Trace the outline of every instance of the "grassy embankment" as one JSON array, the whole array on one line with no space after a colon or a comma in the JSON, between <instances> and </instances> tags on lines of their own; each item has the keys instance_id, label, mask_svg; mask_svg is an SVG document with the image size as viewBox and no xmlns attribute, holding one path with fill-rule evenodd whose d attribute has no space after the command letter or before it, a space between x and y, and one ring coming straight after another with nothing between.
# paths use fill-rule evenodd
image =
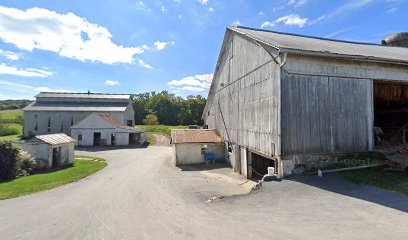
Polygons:
<instances>
[{"instance_id":1,"label":"grassy embankment","mask_svg":"<svg viewBox=\"0 0 408 240\"><path fill-rule=\"evenodd\" d=\"M386 167L375 167L371 168L349 171L340 172L337 174L348 180L357 184L367 185L371 185L408 195L408 172L401 172L389 171L384 168ZM379 153L369 153L367 154L357 154L348 156L343 159L343 167L359 166L360 165L371 164L385 159L385 156Z\"/></svg>"},{"instance_id":2,"label":"grassy embankment","mask_svg":"<svg viewBox=\"0 0 408 240\"><path fill-rule=\"evenodd\" d=\"M11 181L0 183L0 199L6 199L31 194L37 192L51 189L72 182L77 181L94 173L102 169L107 166L105 160L100 158L90 157L76 156L74 164L71 166L50 172L44 173L40 173L16 179Z\"/></svg>"},{"instance_id":3,"label":"grassy embankment","mask_svg":"<svg viewBox=\"0 0 408 240\"><path fill-rule=\"evenodd\" d=\"M13 141L20 141L21 139L22 130L23 112L20 110L2 110L4 111L0 111L0 141L2 140Z\"/></svg>"},{"instance_id":4,"label":"grassy embankment","mask_svg":"<svg viewBox=\"0 0 408 240\"><path fill-rule=\"evenodd\" d=\"M171 135L171 130L174 129L188 129L188 126L177 126L157 125L137 125L138 128L144 129L148 131L148 135L147 136L149 143L154 144L155 142L155 137L152 135L155 134L162 135L168 137L172 136Z\"/></svg>"}]
</instances>

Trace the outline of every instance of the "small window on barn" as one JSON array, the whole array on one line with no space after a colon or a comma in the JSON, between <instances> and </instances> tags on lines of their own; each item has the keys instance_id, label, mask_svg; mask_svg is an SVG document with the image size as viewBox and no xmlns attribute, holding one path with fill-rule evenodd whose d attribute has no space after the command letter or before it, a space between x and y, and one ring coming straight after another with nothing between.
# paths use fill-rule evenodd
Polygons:
<instances>
[{"instance_id":1,"label":"small window on barn","mask_svg":"<svg viewBox=\"0 0 408 240\"><path fill-rule=\"evenodd\" d=\"M36 115L35 113L34 118L37 119L37 114Z\"/></svg>"},{"instance_id":2,"label":"small window on barn","mask_svg":"<svg viewBox=\"0 0 408 240\"><path fill-rule=\"evenodd\" d=\"M232 59L233 57L233 53L234 47L233 40L231 41L230 50L230 55L229 59Z\"/></svg>"},{"instance_id":3,"label":"small window on barn","mask_svg":"<svg viewBox=\"0 0 408 240\"><path fill-rule=\"evenodd\" d=\"M64 130L63 122L62 124L61 122L60 132L63 132Z\"/></svg>"},{"instance_id":4,"label":"small window on barn","mask_svg":"<svg viewBox=\"0 0 408 240\"><path fill-rule=\"evenodd\" d=\"M232 153L233 149L232 150L232 145L229 141L227 144L229 154L230 153Z\"/></svg>"},{"instance_id":5,"label":"small window on barn","mask_svg":"<svg viewBox=\"0 0 408 240\"><path fill-rule=\"evenodd\" d=\"M34 130L37 131L38 131L38 124L37 120L35 126Z\"/></svg>"},{"instance_id":6,"label":"small window on barn","mask_svg":"<svg viewBox=\"0 0 408 240\"><path fill-rule=\"evenodd\" d=\"M50 132L51 130L51 119L49 116L48 120L48 124L47 131Z\"/></svg>"},{"instance_id":7,"label":"small window on barn","mask_svg":"<svg viewBox=\"0 0 408 240\"><path fill-rule=\"evenodd\" d=\"M72 127L74 123L73 116L71 118L71 125Z\"/></svg>"},{"instance_id":8,"label":"small window on barn","mask_svg":"<svg viewBox=\"0 0 408 240\"><path fill-rule=\"evenodd\" d=\"M82 135L80 135L82 134L78 135L78 141L82 141Z\"/></svg>"}]
</instances>

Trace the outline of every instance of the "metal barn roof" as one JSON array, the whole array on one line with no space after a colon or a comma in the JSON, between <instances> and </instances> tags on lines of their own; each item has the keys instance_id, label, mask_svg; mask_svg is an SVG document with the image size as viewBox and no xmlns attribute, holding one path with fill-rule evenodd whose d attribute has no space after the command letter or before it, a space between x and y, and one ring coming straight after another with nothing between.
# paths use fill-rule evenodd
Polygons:
<instances>
[{"instance_id":1,"label":"metal barn roof","mask_svg":"<svg viewBox=\"0 0 408 240\"><path fill-rule=\"evenodd\" d=\"M34 97L45 98L79 98L100 99L118 99L129 100L130 96L130 94L115 94L95 93L68 93L48 92L42 92L38 94Z\"/></svg>"},{"instance_id":2,"label":"metal barn roof","mask_svg":"<svg viewBox=\"0 0 408 240\"><path fill-rule=\"evenodd\" d=\"M104 112L121 112L125 111L129 103L127 102L75 102L63 101L55 102L35 101L27 106L22 110L27 111L81 111Z\"/></svg>"},{"instance_id":3,"label":"metal barn roof","mask_svg":"<svg viewBox=\"0 0 408 240\"><path fill-rule=\"evenodd\" d=\"M223 140L219 135L218 131L214 129L178 129L176 130L172 130L171 135L172 138L172 142L176 144L181 143L221 143L224 141Z\"/></svg>"},{"instance_id":4,"label":"metal barn roof","mask_svg":"<svg viewBox=\"0 0 408 240\"><path fill-rule=\"evenodd\" d=\"M401 63L408 63L408 48L387 46L377 44L363 43L336 40L292 34L256 29L244 27L229 27L230 30L244 35L255 40L271 46L282 52L288 52L313 55L345 57L372 60L377 60Z\"/></svg>"},{"instance_id":5,"label":"metal barn roof","mask_svg":"<svg viewBox=\"0 0 408 240\"><path fill-rule=\"evenodd\" d=\"M70 143L75 141L76 140L63 133L57 133L59 134L55 134L39 135L35 136L35 138L44 142L51 145L57 145L66 143Z\"/></svg>"}]
</instances>

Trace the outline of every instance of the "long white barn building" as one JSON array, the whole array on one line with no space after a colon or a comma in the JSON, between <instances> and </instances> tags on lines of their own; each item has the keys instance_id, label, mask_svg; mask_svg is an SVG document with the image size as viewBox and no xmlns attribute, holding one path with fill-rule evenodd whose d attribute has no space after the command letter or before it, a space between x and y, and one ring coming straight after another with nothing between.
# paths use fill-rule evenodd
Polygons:
<instances>
[{"instance_id":1,"label":"long white barn building","mask_svg":"<svg viewBox=\"0 0 408 240\"><path fill-rule=\"evenodd\" d=\"M87 117L94 113L103 113L113 117L127 126L134 126L134 113L131 96L127 94L112 94L90 93L51 93L43 92L35 96L36 100L32 103L23 109L24 113L24 128L23 132L25 137L43 134L54 133L62 133L71 134L71 126L75 125Z\"/></svg>"}]
</instances>

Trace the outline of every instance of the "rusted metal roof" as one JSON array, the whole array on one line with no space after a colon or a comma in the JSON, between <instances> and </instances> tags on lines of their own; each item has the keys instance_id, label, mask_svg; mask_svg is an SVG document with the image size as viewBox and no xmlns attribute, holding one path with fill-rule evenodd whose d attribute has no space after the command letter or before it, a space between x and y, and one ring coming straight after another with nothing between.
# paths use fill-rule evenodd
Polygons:
<instances>
[{"instance_id":1,"label":"rusted metal roof","mask_svg":"<svg viewBox=\"0 0 408 240\"><path fill-rule=\"evenodd\" d=\"M55 134L39 135L35 136L35 138L44 142L51 145L57 145L67 143L75 142L76 140L67 135L63 133L57 133L59 134Z\"/></svg>"},{"instance_id":2,"label":"rusted metal roof","mask_svg":"<svg viewBox=\"0 0 408 240\"><path fill-rule=\"evenodd\" d=\"M176 144L181 143L221 143L224 141L223 140L220 136L217 130L213 129L178 129L176 130L172 130L171 134L172 140L172 142Z\"/></svg>"},{"instance_id":3,"label":"rusted metal roof","mask_svg":"<svg viewBox=\"0 0 408 240\"><path fill-rule=\"evenodd\" d=\"M113 126L117 128L122 128L126 127L126 126L115 118L110 116L110 115L98 113L97 115L103 120Z\"/></svg>"}]
</instances>

